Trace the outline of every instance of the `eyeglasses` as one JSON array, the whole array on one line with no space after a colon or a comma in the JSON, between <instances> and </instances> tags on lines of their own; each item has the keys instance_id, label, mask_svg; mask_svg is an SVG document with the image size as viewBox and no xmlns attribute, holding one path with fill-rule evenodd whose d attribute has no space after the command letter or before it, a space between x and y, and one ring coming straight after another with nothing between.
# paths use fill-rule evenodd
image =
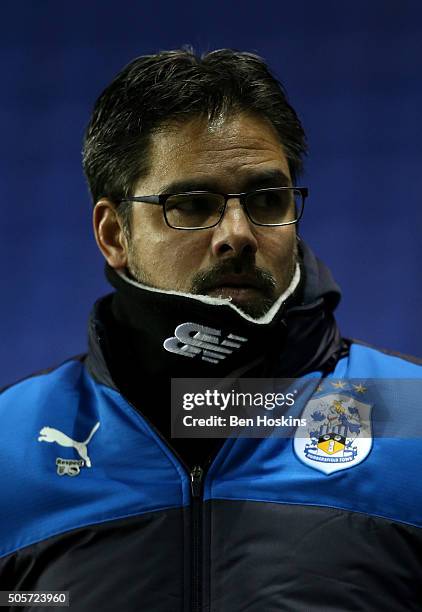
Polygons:
<instances>
[{"instance_id":1,"label":"eyeglasses","mask_svg":"<svg viewBox=\"0 0 422 612\"><path fill-rule=\"evenodd\" d=\"M259 226L283 226L297 223L303 215L305 199L308 195L308 189L304 187L272 187L234 194L222 194L205 191L197 191L169 194L138 196L133 196L120 200L119 203L130 202L143 202L162 206L165 221L168 226L175 229L192 230L209 229L219 224L224 215L228 200L232 198L238 198L247 216L252 223Z\"/></svg>"}]
</instances>

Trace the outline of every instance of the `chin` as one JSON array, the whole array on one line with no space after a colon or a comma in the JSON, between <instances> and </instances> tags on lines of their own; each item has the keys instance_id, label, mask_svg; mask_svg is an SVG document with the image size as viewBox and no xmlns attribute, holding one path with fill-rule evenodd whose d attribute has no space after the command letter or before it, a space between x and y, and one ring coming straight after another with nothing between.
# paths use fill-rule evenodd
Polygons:
<instances>
[{"instance_id":1,"label":"chin","mask_svg":"<svg viewBox=\"0 0 422 612\"><path fill-rule=\"evenodd\" d=\"M245 302L232 299L231 303L235 306L245 314L251 317L256 319L260 318L266 314L274 303L274 300L266 299L268 300L262 300L258 302Z\"/></svg>"}]
</instances>

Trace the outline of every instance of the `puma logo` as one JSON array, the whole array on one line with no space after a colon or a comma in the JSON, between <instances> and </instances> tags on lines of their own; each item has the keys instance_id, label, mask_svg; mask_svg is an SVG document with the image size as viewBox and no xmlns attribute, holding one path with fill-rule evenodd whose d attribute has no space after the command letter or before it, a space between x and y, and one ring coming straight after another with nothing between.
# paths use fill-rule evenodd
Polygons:
<instances>
[{"instance_id":1,"label":"puma logo","mask_svg":"<svg viewBox=\"0 0 422 612\"><path fill-rule=\"evenodd\" d=\"M100 425L98 421L94 426L86 440L82 442L75 441L62 432L54 428L46 426L41 429L39 433L38 441L43 441L52 443L54 442L64 447L73 447L78 453L80 457L84 460L87 467L91 467L91 462L87 452L87 446Z\"/></svg>"}]
</instances>

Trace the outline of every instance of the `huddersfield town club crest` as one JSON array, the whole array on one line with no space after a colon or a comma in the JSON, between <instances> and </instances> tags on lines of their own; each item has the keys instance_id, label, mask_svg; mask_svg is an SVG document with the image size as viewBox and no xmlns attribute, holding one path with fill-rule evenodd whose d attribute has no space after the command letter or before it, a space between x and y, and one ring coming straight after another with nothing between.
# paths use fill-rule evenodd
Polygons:
<instances>
[{"instance_id":1,"label":"huddersfield town club crest","mask_svg":"<svg viewBox=\"0 0 422 612\"><path fill-rule=\"evenodd\" d=\"M364 385L350 385L345 393L332 393L330 389L326 389L324 393L308 402L301 416L306 425L300 426L296 431L294 441L294 449L297 456L304 464L328 474L356 466L364 460L370 452L372 447L371 418L372 405L362 402L361 397L366 390ZM347 383L329 383L334 387L339 384L338 389L343 389ZM320 385L318 391L323 391Z\"/></svg>"}]
</instances>

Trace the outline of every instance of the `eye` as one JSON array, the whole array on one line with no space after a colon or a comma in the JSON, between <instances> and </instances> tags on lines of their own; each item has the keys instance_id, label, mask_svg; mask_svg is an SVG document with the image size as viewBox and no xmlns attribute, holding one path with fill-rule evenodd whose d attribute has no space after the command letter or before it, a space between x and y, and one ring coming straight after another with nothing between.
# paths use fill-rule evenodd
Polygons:
<instances>
[{"instance_id":1,"label":"eye","mask_svg":"<svg viewBox=\"0 0 422 612\"><path fill-rule=\"evenodd\" d=\"M180 194L172 196L167 200L166 205L167 211L177 211L181 213L206 213L220 209L221 203L221 198L215 194Z\"/></svg>"},{"instance_id":2,"label":"eye","mask_svg":"<svg viewBox=\"0 0 422 612\"><path fill-rule=\"evenodd\" d=\"M296 211L293 190L285 188L271 188L254 191L247 195L246 202L247 211L252 220L259 224L278 224L291 223L295 218Z\"/></svg>"},{"instance_id":3,"label":"eye","mask_svg":"<svg viewBox=\"0 0 422 612\"><path fill-rule=\"evenodd\" d=\"M182 229L211 227L217 223L224 207L224 196L207 192L189 193L172 195L167 199L165 212L167 223L172 227Z\"/></svg>"},{"instance_id":4,"label":"eye","mask_svg":"<svg viewBox=\"0 0 422 612\"><path fill-rule=\"evenodd\" d=\"M290 193L283 191L262 191L251 195L248 199L248 204L252 205L254 208L259 209L277 208L279 209L284 207L289 204L290 198Z\"/></svg>"}]
</instances>

